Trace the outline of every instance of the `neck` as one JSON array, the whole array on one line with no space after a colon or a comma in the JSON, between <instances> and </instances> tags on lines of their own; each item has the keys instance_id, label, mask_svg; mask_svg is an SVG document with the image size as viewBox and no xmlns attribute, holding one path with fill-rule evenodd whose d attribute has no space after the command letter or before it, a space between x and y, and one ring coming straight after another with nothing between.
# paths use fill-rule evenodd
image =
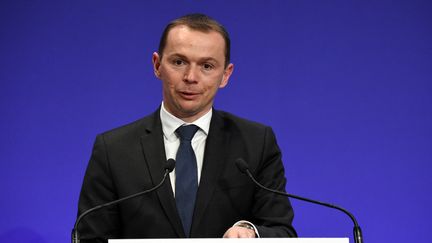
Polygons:
<instances>
[{"instance_id":1,"label":"neck","mask_svg":"<svg viewBox=\"0 0 432 243\"><path fill-rule=\"evenodd\" d=\"M211 106L209 109L195 113L188 113L174 112L170 109L163 103L162 108L163 106L164 110L173 116L185 122L186 123L191 123L199 119L208 113L212 108Z\"/></svg>"}]
</instances>

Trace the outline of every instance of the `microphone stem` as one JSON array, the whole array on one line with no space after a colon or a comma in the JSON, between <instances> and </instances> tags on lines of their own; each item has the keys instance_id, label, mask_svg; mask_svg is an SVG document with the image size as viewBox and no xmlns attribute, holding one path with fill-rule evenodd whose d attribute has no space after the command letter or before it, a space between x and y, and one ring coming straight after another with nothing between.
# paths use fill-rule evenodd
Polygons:
<instances>
[{"instance_id":1,"label":"microphone stem","mask_svg":"<svg viewBox=\"0 0 432 243\"><path fill-rule=\"evenodd\" d=\"M164 174L162 179L159 184L152 188L141 192L136 193L126 197L113 201L94 207L87 210L79 216L75 223L74 227L72 231L72 243L78 243L80 242L79 238L78 229L77 230L79 222L80 224L81 219L85 217L87 215L102 208L107 207L135 197L137 197L143 194L145 194L155 190L162 186L162 184L165 182L166 176L171 172L167 169Z\"/></svg>"},{"instance_id":2,"label":"microphone stem","mask_svg":"<svg viewBox=\"0 0 432 243\"><path fill-rule=\"evenodd\" d=\"M72 231L72 243L80 243L79 237L78 235L78 231L74 228Z\"/></svg>"},{"instance_id":3,"label":"microphone stem","mask_svg":"<svg viewBox=\"0 0 432 243\"><path fill-rule=\"evenodd\" d=\"M361 229L358 224L357 221L353 215L345 209L341 207L327 203L319 201L313 200L299 196L286 193L265 187L257 181L256 180L249 170L247 168L246 172L256 185L265 190L268 190L274 193L279 195L286 196L303 201L309 202L332 208L339 210L343 212L350 217L354 224L354 239L356 243L363 243L363 241Z\"/></svg>"}]
</instances>

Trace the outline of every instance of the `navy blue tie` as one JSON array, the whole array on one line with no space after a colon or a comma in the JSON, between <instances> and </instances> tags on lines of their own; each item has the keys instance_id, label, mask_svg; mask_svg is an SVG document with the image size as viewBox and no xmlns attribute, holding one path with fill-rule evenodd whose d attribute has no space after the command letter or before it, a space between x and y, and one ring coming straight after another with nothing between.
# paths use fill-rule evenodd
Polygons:
<instances>
[{"instance_id":1,"label":"navy blue tie","mask_svg":"<svg viewBox=\"0 0 432 243\"><path fill-rule=\"evenodd\" d=\"M191 140L199 128L194 125L180 126L176 131L176 133L180 138L180 145L176 157L176 172L175 195L176 205L181 218L185 234L189 236L192 222L192 218L195 204L196 194L198 186L197 171L197 164L195 154L191 144Z\"/></svg>"}]
</instances>

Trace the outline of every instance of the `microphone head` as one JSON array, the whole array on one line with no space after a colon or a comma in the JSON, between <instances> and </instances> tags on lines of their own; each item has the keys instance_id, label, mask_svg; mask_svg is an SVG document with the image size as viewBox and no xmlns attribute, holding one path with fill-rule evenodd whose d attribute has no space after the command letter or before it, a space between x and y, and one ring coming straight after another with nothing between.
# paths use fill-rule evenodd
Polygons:
<instances>
[{"instance_id":1,"label":"microphone head","mask_svg":"<svg viewBox=\"0 0 432 243\"><path fill-rule=\"evenodd\" d=\"M174 159L171 158L167 160L165 166L165 170L168 170L168 173L170 173L174 170L175 166L175 162L176 163Z\"/></svg>"},{"instance_id":2,"label":"microphone head","mask_svg":"<svg viewBox=\"0 0 432 243\"><path fill-rule=\"evenodd\" d=\"M240 172L245 173L246 173L246 172L249 168L247 163L246 163L244 159L240 158L236 159L235 163L237 167L240 171Z\"/></svg>"}]
</instances>

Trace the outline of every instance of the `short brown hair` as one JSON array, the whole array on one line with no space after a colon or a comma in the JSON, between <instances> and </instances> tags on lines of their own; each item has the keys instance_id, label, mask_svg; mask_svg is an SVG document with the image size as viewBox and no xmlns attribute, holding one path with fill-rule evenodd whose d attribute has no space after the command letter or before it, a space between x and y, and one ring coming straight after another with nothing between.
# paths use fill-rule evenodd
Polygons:
<instances>
[{"instance_id":1,"label":"short brown hair","mask_svg":"<svg viewBox=\"0 0 432 243\"><path fill-rule=\"evenodd\" d=\"M189 14L174 20L169 23L165 28L162 34L159 45L158 52L161 58L166 45L167 39L168 34L171 29L177 26L183 25L188 27L191 29L207 33L207 32L211 31L215 31L221 34L225 42L225 68L230 62L230 38L228 33L224 27L219 23L215 20L206 15L197 13L195 14Z\"/></svg>"}]
</instances>

